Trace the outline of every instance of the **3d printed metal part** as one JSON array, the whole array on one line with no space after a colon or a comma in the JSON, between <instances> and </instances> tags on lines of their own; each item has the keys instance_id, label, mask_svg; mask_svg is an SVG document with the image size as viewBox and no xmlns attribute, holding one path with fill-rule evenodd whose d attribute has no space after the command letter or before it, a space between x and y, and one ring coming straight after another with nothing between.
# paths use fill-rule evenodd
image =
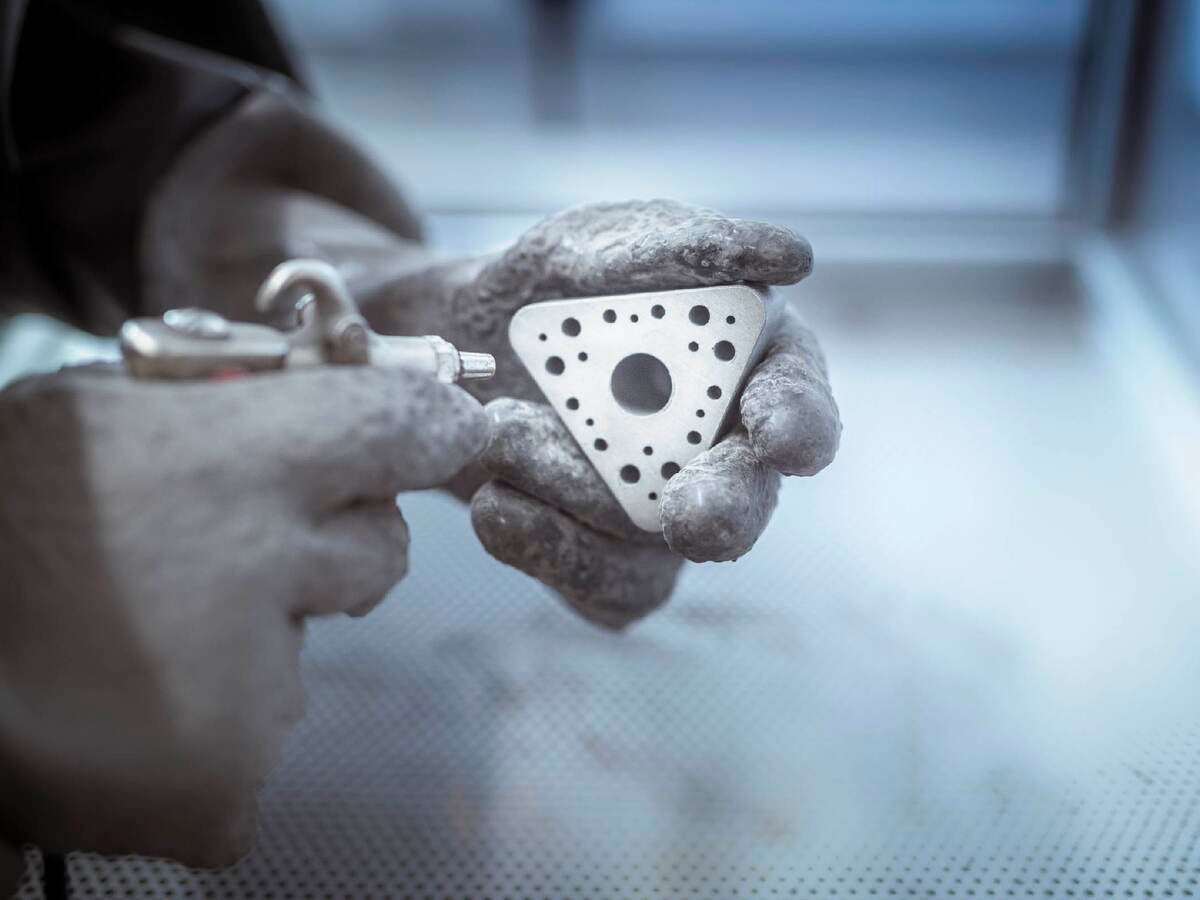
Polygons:
<instances>
[{"instance_id":1,"label":"3d printed metal part","mask_svg":"<svg viewBox=\"0 0 1200 900\"><path fill-rule=\"evenodd\" d=\"M695 456L709 448L732 422L740 389L778 323L781 302L769 290L744 284L673 291L542 302L522 307L510 322L509 337L513 350L636 526L652 533L660 531L659 502L664 484Z\"/></svg>"}]
</instances>

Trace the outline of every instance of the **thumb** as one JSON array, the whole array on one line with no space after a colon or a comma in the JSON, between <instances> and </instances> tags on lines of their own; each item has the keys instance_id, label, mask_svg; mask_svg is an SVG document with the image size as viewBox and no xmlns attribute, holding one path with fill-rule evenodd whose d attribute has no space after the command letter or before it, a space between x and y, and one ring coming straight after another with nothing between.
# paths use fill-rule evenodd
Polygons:
<instances>
[{"instance_id":1,"label":"thumb","mask_svg":"<svg viewBox=\"0 0 1200 900\"><path fill-rule=\"evenodd\" d=\"M286 477L320 507L332 508L350 501L389 498L402 491L425 489L443 484L478 455L486 442L488 426L482 407L464 391L425 376L399 370L357 366L331 366L248 378L210 386L213 392L225 392L230 427L238 431Z\"/></svg>"}]
</instances>

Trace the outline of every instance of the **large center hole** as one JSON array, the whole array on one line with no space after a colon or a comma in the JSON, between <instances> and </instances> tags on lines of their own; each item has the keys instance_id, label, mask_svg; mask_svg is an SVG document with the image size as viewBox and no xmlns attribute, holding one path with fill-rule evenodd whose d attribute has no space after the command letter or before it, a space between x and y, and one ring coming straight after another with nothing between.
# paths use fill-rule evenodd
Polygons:
<instances>
[{"instance_id":1,"label":"large center hole","mask_svg":"<svg viewBox=\"0 0 1200 900\"><path fill-rule=\"evenodd\" d=\"M638 415L647 415L657 412L665 407L670 399L673 387L670 374L665 364L651 354L637 353L623 358L613 370L611 381L612 394L620 406L628 412Z\"/></svg>"}]
</instances>

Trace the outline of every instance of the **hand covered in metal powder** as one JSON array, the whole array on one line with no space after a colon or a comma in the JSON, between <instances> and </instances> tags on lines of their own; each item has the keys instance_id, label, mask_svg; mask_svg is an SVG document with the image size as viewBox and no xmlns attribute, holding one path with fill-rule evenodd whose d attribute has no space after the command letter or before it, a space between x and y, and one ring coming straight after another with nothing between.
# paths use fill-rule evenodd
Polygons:
<instances>
[{"instance_id":1,"label":"hand covered in metal powder","mask_svg":"<svg viewBox=\"0 0 1200 900\"><path fill-rule=\"evenodd\" d=\"M494 353L499 376L470 390L490 403L491 439L481 461L492 479L474 494L471 511L476 532L490 553L558 590L570 605L594 623L620 628L662 604L669 595L682 557L697 561L732 560L748 552L764 529L776 503L780 474L813 475L830 463L837 449L841 427L822 354L813 335L790 309L761 362L750 375L740 401L741 425L670 479L661 499L662 538L635 528L552 410L535 402L541 395L507 344L507 326L513 314L525 304L552 299L667 290L748 282L780 286L800 281L812 268L810 245L787 228L726 217L708 210L660 200L581 206L543 220L500 256L427 271L393 284L363 309L380 330L438 332L460 345Z\"/></svg>"},{"instance_id":2,"label":"hand covered in metal powder","mask_svg":"<svg viewBox=\"0 0 1200 900\"><path fill-rule=\"evenodd\" d=\"M478 403L457 388L398 371L346 366L261 375L223 382L138 382L113 369L70 370L20 381L0 393L0 549L4 555L4 602L0 604L0 836L52 848L168 856L195 865L228 864L247 848L253 832L256 792L302 708L298 657L305 617L340 612L365 613L407 572L408 530L395 502L397 492L437 486L473 458L486 441L486 419Z\"/></svg>"}]
</instances>

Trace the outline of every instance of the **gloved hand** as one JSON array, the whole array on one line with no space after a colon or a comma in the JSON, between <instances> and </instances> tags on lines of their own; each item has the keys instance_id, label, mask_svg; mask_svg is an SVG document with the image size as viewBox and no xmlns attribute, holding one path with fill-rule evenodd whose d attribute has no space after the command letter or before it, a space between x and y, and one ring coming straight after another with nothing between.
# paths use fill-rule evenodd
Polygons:
<instances>
[{"instance_id":1,"label":"gloved hand","mask_svg":"<svg viewBox=\"0 0 1200 900\"><path fill-rule=\"evenodd\" d=\"M386 176L301 104L280 96L259 93L191 143L159 185L147 208L142 237L143 309L212 304L236 318L248 318L250 299L273 266L289 256L316 256L337 265L375 329L398 334L441 334L463 349L489 351L498 358L498 377L469 385L476 397L539 400L541 395L507 345L507 322L520 306L541 300L751 282L786 285L804 277L812 266L809 244L785 228L724 217L713 212L663 200L585 206L550 217L498 256L451 262L433 261L417 243L416 219ZM697 560L735 558L750 549L772 513L779 474L814 474L830 462L841 430L820 350L813 336L790 312L768 355L753 374L741 399L742 426L674 477L663 494L664 540L634 529L549 410L508 403L490 407L495 436L484 458L496 480L475 493L488 477L484 468L457 479L459 494L472 495L475 528L488 551L559 590L571 605L593 621L619 628L661 604L669 593L682 556Z\"/></svg>"},{"instance_id":2,"label":"gloved hand","mask_svg":"<svg viewBox=\"0 0 1200 900\"><path fill-rule=\"evenodd\" d=\"M735 559L750 549L766 525L776 501L780 474L811 475L828 465L837 450L841 426L817 341L792 310L741 395L741 425L673 477L662 494L663 538L635 529L550 407L537 403L540 393L509 347L506 328L513 314L525 304L545 300L752 282L777 285L797 282L811 271L812 257L808 243L786 228L725 217L708 210L662 200L583 206L555 215L535 226L504 253L490 258L429 266L393 280L362 300L364 311L380 331L441 334L461 347L494 353L499 375L468 388L488 404L493 434L481 461L493 479L474 493L471 518L488 552L558 590L570 605L590 620L611 627L622 627L660 605L670 593L682 556L697 561ZM465 494L481 482L476 478L461 484Z\"/></svg>"},{"instance_id":3,"label":"gloved hand","mask_svg":"<svg viewBox=\"0 0 1200 900\"><path fill-rule=\"evenodd\" d=\"M305 616L368 611L406 571L408 532L395 501L396 492L437 486L471 459L486 441L486 418L476 402L459 389L395 371L331 367L205 383L137 382L114 370L75 370L21 381L0 393L0 547L4 585L0 611L0 840L37 842L45 847L163 855L196 865L228 864L249 846L256 792L303 704L297 663Z\"/></svg>"}]
</instances>

